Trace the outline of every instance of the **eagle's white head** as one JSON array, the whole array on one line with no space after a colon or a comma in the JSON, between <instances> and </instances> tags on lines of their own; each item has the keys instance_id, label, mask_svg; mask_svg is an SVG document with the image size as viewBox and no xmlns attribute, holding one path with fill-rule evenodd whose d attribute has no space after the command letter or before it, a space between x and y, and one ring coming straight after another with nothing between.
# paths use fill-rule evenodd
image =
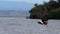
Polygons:
<instances>
[{"instance_id":1,"label":"eagle's white head","mask_svg":"<svg viewBox=\"0 0 60 34\"><path fill-rule=\"evenodd\" d=\"M42 20L39 20L37 21L43 23Z\"/></svg>"}]
</instances>

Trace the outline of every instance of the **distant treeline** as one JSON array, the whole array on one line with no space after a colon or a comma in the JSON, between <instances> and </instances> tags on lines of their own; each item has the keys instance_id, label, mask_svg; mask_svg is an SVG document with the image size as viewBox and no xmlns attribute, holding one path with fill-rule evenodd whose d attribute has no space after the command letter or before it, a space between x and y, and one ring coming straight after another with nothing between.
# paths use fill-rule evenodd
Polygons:
<instances>
[{"instance_id":1,"label":"distant treeline","mask_svg":"<svg viewBox=\"0 0 60 34\"><path fill-rule=\"evenodd\" d=\"M60 19L60 0L54 1L55 0L51 0L48 2L44 2L44 4L38 4L36 3L34 7L29 11L30 15L29 18L32 19L39 19L43 18L50 19Z\"/></svg>"}]
</instances>

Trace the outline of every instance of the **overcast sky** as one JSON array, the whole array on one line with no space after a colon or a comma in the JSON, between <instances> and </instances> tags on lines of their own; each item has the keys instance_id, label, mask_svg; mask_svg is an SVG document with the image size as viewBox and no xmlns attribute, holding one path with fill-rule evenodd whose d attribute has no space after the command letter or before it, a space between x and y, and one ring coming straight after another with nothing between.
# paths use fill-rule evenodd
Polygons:
<instances>
[{"instance_id":1,"label":"overcast sky","mask_svg":"<svg viewBox=\"0 0 60 34\"><path fill-rule=\"evenodd\" d=\"M0 0L0 9L29 9L33 7L33 4L38 3L38 4L42 4L43 2L44 1L48 2L49 0ZM24 5L26 6L23 6ZM29 6L29 7L28 8L28 6Z\"/></svg>"}]
</instances>

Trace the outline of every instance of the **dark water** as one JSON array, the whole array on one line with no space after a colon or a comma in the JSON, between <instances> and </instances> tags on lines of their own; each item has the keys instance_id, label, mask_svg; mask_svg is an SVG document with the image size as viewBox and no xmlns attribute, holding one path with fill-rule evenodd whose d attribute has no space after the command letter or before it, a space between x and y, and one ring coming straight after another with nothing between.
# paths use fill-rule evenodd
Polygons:
<instances>
[{"instance_id":1,"label":"dark water","mask_svg":"<svg viewBox=\"0 0 60 34\"><path fill-rule=\"evenodd\" d=\"M60 20L48 20L48 27L44 25L41 25L37 23L38 21L38 19L30 19L22 18L18 18L6 17L0 17L0 34L60 34Z\"/></svg>"}]
</instances>

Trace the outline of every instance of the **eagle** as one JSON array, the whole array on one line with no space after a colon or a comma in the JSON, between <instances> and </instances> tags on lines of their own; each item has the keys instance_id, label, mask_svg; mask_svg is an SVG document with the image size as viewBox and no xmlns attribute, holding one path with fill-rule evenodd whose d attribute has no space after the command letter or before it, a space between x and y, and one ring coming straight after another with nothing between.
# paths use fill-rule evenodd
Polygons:
<instances>
[{"instance_id":1,"label":"eagle","mask_svg":"<svg viewBox=\"0 0 60 34\"><path fill-rule=\"evenodd\" d=\"M48 24L48 20L38 20L38 24L45 25L47 25Z\"/></svg>"}]
</instances>

